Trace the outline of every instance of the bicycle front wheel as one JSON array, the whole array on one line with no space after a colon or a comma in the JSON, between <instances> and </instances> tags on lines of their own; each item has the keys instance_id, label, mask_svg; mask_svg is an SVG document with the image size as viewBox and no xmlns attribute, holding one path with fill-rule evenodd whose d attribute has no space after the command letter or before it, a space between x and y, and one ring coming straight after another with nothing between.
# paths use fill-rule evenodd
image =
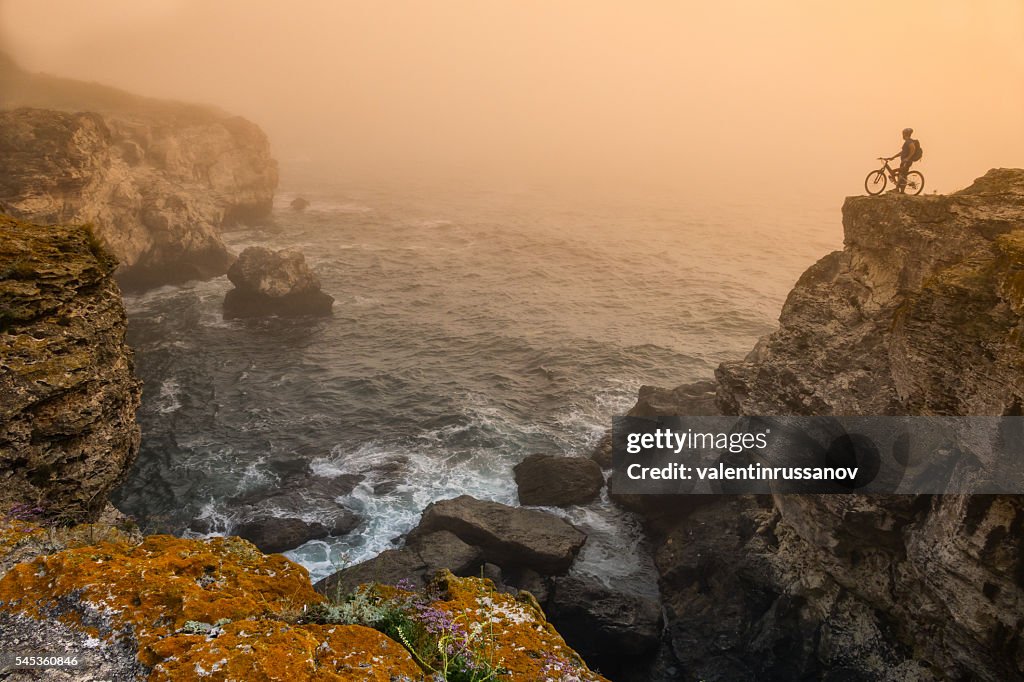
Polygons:
<instances>
[{"instance_id":1,"label":"bicycle front wheel","mask_svg":"<svg viewBox=\"0 0 1024 682\"><path fill-rule=\"evenodd\" d=\"M886 187L887 181L885 174L882 170L876 170L868 174L865 180L865 188L868 194L873 196L882 193Z\"/></svg>"},{"instance_id":2,"label":"bicycle front wheel","mask_svg":"<svg viewBox=\"0 0 1024 682\"><path fill-rule=\"evenodd\" d=\"M919 195L923 191L924 185L924 179L922 174L917 171L909 171L907 174L906 183L904 191L906 194L915 195Z\"/></svg>"}]
</instances>

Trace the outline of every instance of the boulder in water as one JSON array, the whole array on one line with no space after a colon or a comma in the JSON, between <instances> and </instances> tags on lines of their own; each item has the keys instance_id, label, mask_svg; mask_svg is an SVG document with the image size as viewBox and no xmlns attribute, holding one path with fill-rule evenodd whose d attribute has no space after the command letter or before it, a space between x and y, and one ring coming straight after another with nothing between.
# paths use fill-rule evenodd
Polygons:
<instances>
[{"instance_id":1,"label":"boulder in water","mask_svg":"<svg viewBox=\"0 0 1024 682\"><path fill-rule=\"evenodd\" d=\"M316 583L316 589L328 595L352 593L358 585L373 582L393 585L405 580L418 587L424 587L438 571L447 570L456 575L467 577L476 575L482 563L482 553L478 548L470 546L448 531L440 531L413 538L404 548L387 550L369 560L343 569Z\"/></svg>"},{"instance_id":2,"label":"boulder in water","mask_svg":"<svg viewBox=\"0 0 1024 682\"><path fill-rule=\"evenodd\" d=\"M291 209L298 211L302 211L306 209L310 204L308 200L302 197L297 197L290 203Z\"/></svg>"},{"instance_id":3,"label":"boulder in water","mask_svg":"<svg viewBox=\"0 0 1024 682\"><path fill-rule=\"evenodd\" d=\"M514 467L514 472L520 503L525 505L562 506L585 504L597 498L604 483L604 479L600 464L591 459L580 457L564 457L538 453L530 455Z\"/></svg>"},{"instance_id":4,"label":"boulder in water","mask_svg":"<svg viewBox=\"0 0 1024 682\"><path fill-rule=\"evenodd\" d=\"M360 523L360 516L340 503L337 498L348 495L363 478L359 475L344 475L330 478L310 475L297 475L284 479L281 487L269 489L261 488L230 498L228 502L236 521L233 527L226 527L210 518L201 517L193 520L189 526L191 531L203 534L228 531L253 543L263 551L270 553L287 551L314 539L347 534ZM304 464L297 464L292 467L284 467L283 471L301 474ZM312 509L317 511L318 521L308 521L303 519Z\"/></svg>"},{"instance_id":5,"label":"boulder in water","mask_svg":"<svg viewBox=\"0 0 1024 682\"><path fill-rule=\"evenodd\" d=\"M590 457L593 461L597 462L602 469L611 469L613 466L613 444L610 430L602 436L591 452Z\"/></svg>"},{"instance_id":6,"label":"boulder in water","mask_svg":"<svg viewBox=\"0 0 1024 682\"><path fill-rule=\"evenodd\" d=\"M265 553L279 553L293 549L310 540L326 537L331 533L328 527L318 522L311 522L296 518L286 518L271 516L258 516L247 520L237 525L233 530L233 534L251 542Z\"/></svg>"},{"instance_id":7,"label":"boulder in water","mask_svg":"<svg viewBox=\"0 0 1024 682\"><path fill-rule=\"evenodd\" d=\"M480 548L486 561L505 567L528 567L547 575L566 573L586 540L585 534L557 516L537 510L521 509L464 495L459 497L433 503L424 510L419 526L411 533L411 538L442 530L448 530L466 543Z\"/></svg>"},{"instance_id":8,"label":"boulder in water","mask_svg":"<svg viewBox=\"0 0 1024 682\"><path fill-rule=\"evenodd\" d=\"M228 271L228 278L235 286L224 298L224 315L228 318L274 316L330 315L334 299L320 290L320 281L309 268L302 253L294 250L273 251L263 247L249 247L244 250Z\"/></svg>"}]
</instances>

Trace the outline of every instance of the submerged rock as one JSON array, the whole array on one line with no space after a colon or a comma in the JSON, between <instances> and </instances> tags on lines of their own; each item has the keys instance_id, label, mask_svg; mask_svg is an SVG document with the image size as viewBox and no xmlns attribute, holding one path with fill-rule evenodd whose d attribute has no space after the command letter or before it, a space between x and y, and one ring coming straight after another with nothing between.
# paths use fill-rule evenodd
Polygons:
<instances>
[{"instance_id":1,"label":"submerged rock","mask_svg":"<svg viewBox=\"0 0 1024 682\"><path fill-rule=\"evenodd\" d=\"M264 552L283 552L297 547L311 540L347 534L357 527L361 520L358 514L342 505L338 499L350 494L363 479L362 475L345 475L330 477L296 475L304 469L301 464L292 468L285 468L284 472L291 475L284 477L281 487L269 489L257 489L229 499L232 518L237 519L231 527L217 527L208 519L195 519L190 526L191 530L204 534L215 532L229 532L252 542ZM318 519L308 521L308 513L315 510Z\"/></svg>"},{"instance_id":2,"label":"submerged rock","mask_svg":"<svg viewBox=\"0 0 1024 682\"><path fill-rule=\"evenodd\" d=\"M140 383L134 375L132 351L125 345L126 318L119 289L112 277L116 263L86 228L31 225L0 215L0 518L18 506L36 516L67 523L95 518L103 508L112 489L121 482L138 452L140 437L134 414L140 403Z\"/></svg>"},{"instance_id":3,"label":"submerged rock","mask_svg":"<svg viewBox=\"0 0 1024 682\"><path fill-rule=\"evenodd\" d=\"M297 513L311 509L324 509L336 505L337 498L349 495L365 477L359 474L344 474L331 477L286 472L275 487L260 487L229 499L230 505L234 508L268 506L281 510Z\"/></svg>"},{"instance_id":4,"label":"submerged rock","mask_svg":"<svg viewBox=\"0 0 1024 682\"><path fill-rule=\"evenodd\" d=\"M585 504L599 497L601 488L605 485L600 464L590 459L579 457L564 457L538 453L530 455L514 467L514 474L518 489L518 495L520 504L538 506L565 506Z\"/></svg>"},{"instance_id":5,"label":"submerged rock","mask_svg":"<svg viewBox=\"0 0 1024 682\"><path fill-rule=\"evenodd\" d=\"M294 210L298 211L302 211L306 209L310 204L308 200L302 197L297 197L290 203L290 207Z\"/></svg>"},{"instance_id":6,"label":"submerged rock","mask_svg":"<svg viewBox=\"0 0 1024 682\"><path fill-rule=\"evenodd\" d=\"M286 316L329 315L335 299L320 290L320 281L307 265L301 252L289 250L272 251L263 247L249 247L244 250L228 271L228 278L236 286L224 296L224 317L254 317L272 315Z\"/></svg>"},{"instance_id":7,"label":"submerged rock","mask_svg":"<svg viewBox=\"0 0 1024 682\"><path fill-rule=\"evenodd\" d=\"M586 535L559 517L544 512L513 507L494 502L482 501L465 495L456 498L433 503L424 510L419 526L411 534L412 538L436 531L449 531L465 542L481 549L485 560L503 567L529 567L546 574L562 574L569 569L586 540Z\"/></svg>"}]
</instances>

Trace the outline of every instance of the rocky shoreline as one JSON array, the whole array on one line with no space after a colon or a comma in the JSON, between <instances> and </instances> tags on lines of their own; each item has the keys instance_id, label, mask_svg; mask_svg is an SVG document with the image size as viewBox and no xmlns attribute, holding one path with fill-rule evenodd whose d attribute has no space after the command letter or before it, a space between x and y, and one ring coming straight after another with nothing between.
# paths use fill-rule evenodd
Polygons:
<instances>
[{"instance_id":1,"label":"rocky shoreline","mask_svg":"<svg viewBox=\"0 0 1024 682\"><path fill-rule=\"evenodd\" d=\"M253 123L209 109L154 101L86 85L54 107L55 81L26 74L0 58L0 84L19 83L28 96L0 114L0 151L9 163L0 188L0 247L0 636L21 646L50 639L74 647L103 641L97 671L111 679L250 679L253 670L309 679L425 679L440 664L428 648L464 636L463 663L490 646L489 670L516 679L580 679L651 680L870 679L874 680L1023 679L1024 504L1018 496L933 496L895 497L780 495L687 498L609 494L616 504L642 517L658 573L658 598L632 593L573 572L587 534L544 508L585 506L601 496L611 459L607 438L588 460L537 453L514 467L521 507L463 497L433 502L401 545L311 585L305 570L277 554L309 540L352 532L360 518L336 502L358 483L358 477L319 478L307 470L283 472L280 486L233 500L247 520L229 528L194 525L198 534L231 533L241 538L144 537L106 502L139 452L139 385L124 337L126 321L118 285L145 287L228 273L237 288L225 299L225 316L330 314L332 302L298 253L249 249L236 261L218 234L235 223L267 220L278 176L266 137ZM643 387L630 415L1021 415L1024 410L1024 170L996 169L952 196L850 197L843 206L845 245L807 270L789 294L776 331L763 338L745 359L720 365L713 378L671 389ZM315 524L302 518L310 503L337 512ZM86 99L108 103L100 113L82 113Z\"/></svg>"},{"instance_id":2,"label":"rocky shoreline","mask_svg":"<svg viewBox=\"0 0 1024 682\"><path fill-rule=\"evenodd\" d=\"M145 536L106 502L138 452L139 432L133 416L140 396L130 351L124 344L125 314L113 273L117 264L87 228L32 225L4 217L0 219L2 319L0 381L7 388L0 398L0 469L5 473L0 521L0 642L6 650L54 650L81 656L85 663L60 679L169 680L207 679L424 680L431 674L500 675L507 678L601 680L563 640L532 595L479 577L458 578L447 569L477 566L476 558L500 560L529 550L526 560L564 572L584 541L583 534L558 519L542 545L516 541L509 533L521 514L546 515L510 507L492 512L493 527L472 525L484 540L479 554L441 527L459 511L425 513L427 535L417 547L416 560L430 563L431 571L404 570L394 578L375 571L343 585L339 579L315 592L305 569L278 554L266 554L242 538L183 539L159 535ZM13 667L0 672L10 680L34 679L34 672ZM326 480L324 504L331 504L343 481ZM268 542L282 542L281 528L262 528ZM305 488L315 488L308 476L297 479ZM474 555L459 561L460 549ZM561 537L560 549L546 544Z\"/></svg>"},{"instance_id":3,"label":"rocky shoreline","mask_svg":"<svg viewBox=\"0 0 1024 682\"><path fill-rule=\"evenodd\" d=\"M492 514L515 516L516 510L463 497L433 504L401 547L320 582L324 586L371 574L427 573L437 567L428 557L441 557L467 575L482 569L500 586L529 589L572 645L616 680L747 680L822 677L829 679L936 680L963 675L986 680L1019 679L1023 670L1019 634L1024 626L1024 586L1019 579L1024 507L1017 496L847 496L805 495L682 497L615 495L613 501L643 518L659 575L660 605L569 575L534 556L525 568L506 565L512 556L531 556L528 546L497 553L501 537L516 537L510 527L540 529L558 517L495 525ZM958 194L915 199L851 197L843 206L846 248L825 257L800 277L783 309L778 330L761 340L745 360L721 365L714 379L667 389L644 386L629 416L793 414L797 415L880 414L1020 415L1024 361L1021 348L1024 264L1024 170L993 170ZM594 479L575 459L534 454L514 471L523 504L584 504L594 496ZM591 456L605 470L611 467L611 443L606 437ZM561 546L539 529L534 541L550 549ZM636 648L609 645L629 640Z\"/></svg>"}]
</instances>

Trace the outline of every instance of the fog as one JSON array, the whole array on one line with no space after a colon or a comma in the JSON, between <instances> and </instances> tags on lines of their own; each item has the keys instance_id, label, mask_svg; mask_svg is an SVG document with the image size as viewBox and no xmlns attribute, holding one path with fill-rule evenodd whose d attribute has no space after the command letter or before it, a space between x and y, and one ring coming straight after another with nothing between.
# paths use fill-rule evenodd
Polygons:
<instances>
[{"instance_id":1,"label":"fog","mask_svg":"<svg viewBox=\"0 0 1024 682\"><path fill-rule=\"evenodd\" d=\"M317 2L122 0L6 0L0 7L4 45L26 69L101 82L149 95L211 103L253 119L266 129L285 168L301 160L344 178L435 177L506 183L563 183L605 192L657 188L687 194L839 197L858 192L876 157L898 151L902 127L913 126L923 143L928 191L958 189L991 167L1024 165L1024 4L1018 0L920 0L823 3L816 0L695 2L679 0L470 0Z\"/></svg>"}]
</instances>

